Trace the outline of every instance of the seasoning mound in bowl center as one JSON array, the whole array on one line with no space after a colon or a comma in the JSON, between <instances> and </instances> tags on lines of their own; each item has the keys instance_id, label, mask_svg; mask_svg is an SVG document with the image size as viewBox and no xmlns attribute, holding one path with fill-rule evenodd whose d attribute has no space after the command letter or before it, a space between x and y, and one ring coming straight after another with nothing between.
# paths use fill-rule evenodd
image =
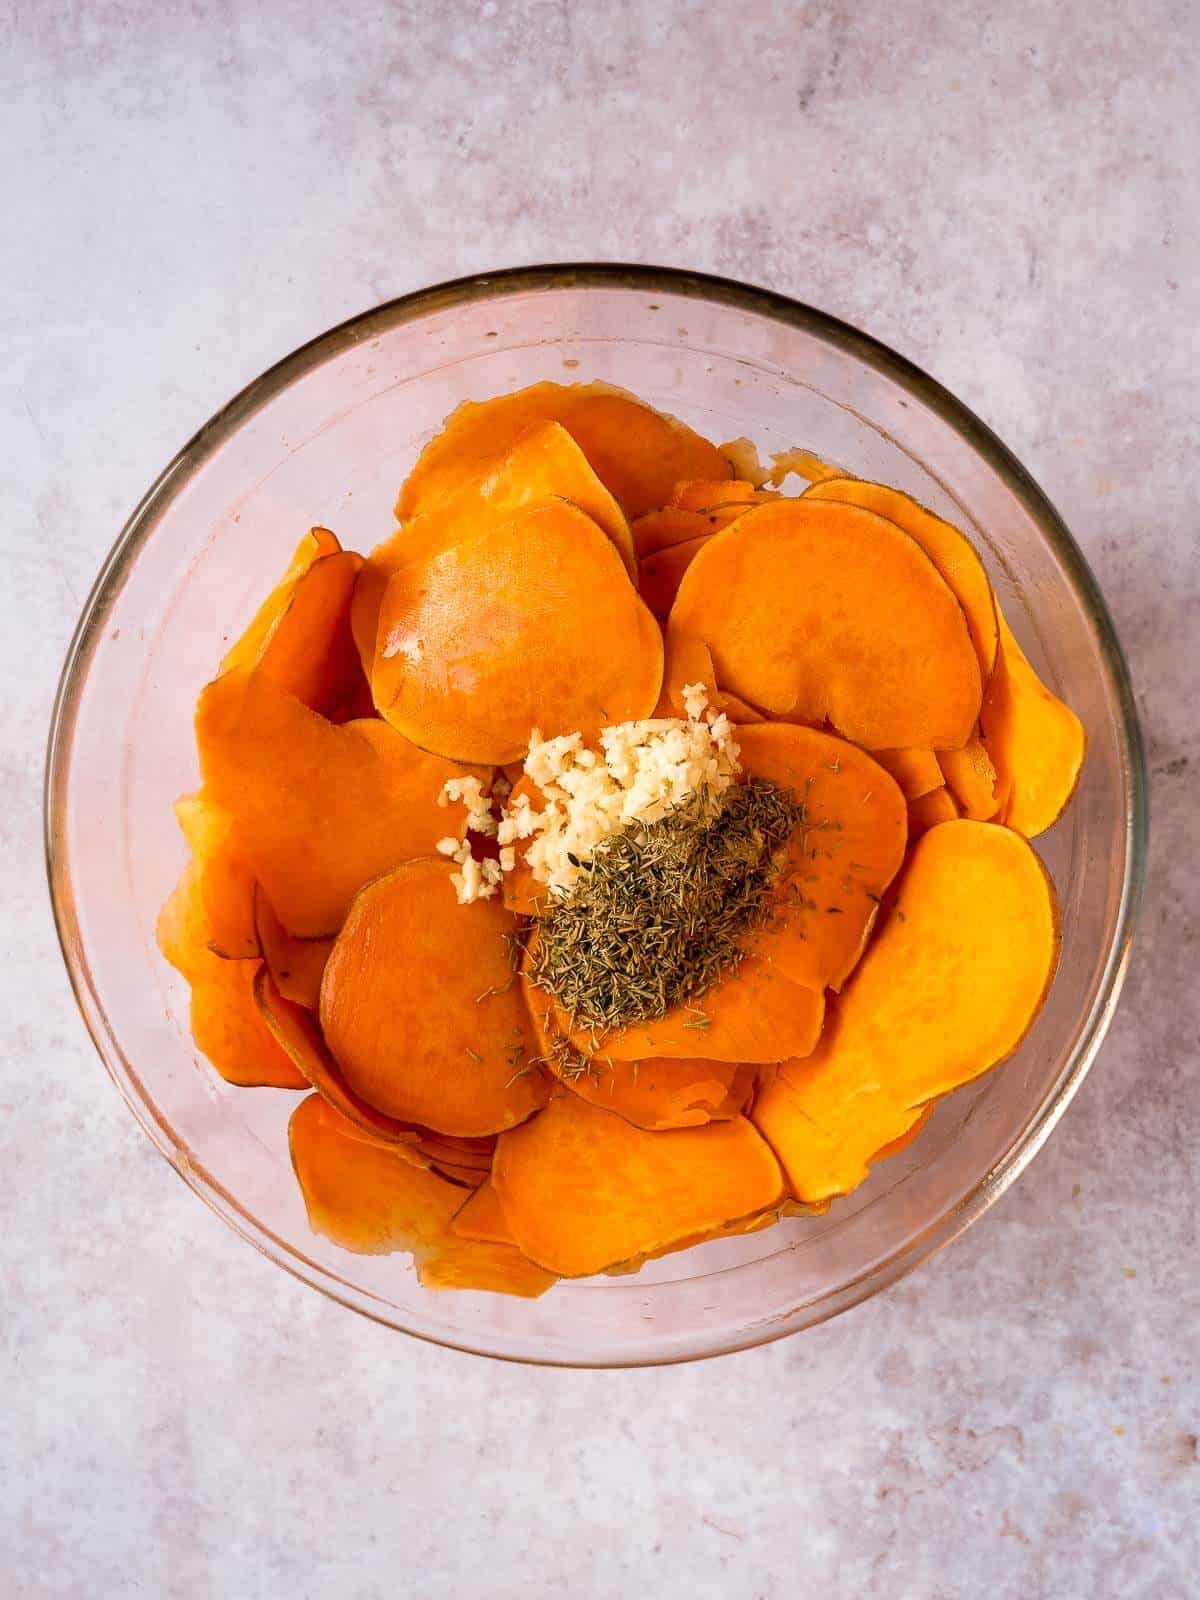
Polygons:
<instances>
[{"instance_id":1,"label":"seasoning mound in bowl center","mask_svg":"<svg viewBox=\"0 0 1200 1600\"><path fill-rule=\"evenodd\" d=\"M769 781L755 779L727 787L719 796L700 790L652 823L637 824L602 841L583 865L574 889L538 916L527 977L553 997L577 1026L602 1032L631 1023L659 1019L679 1004L699 998L720 978L741 964L745 937L768 918L779 861L794 828L804 821L804 803Z\"/></svg>"}]
</instances>

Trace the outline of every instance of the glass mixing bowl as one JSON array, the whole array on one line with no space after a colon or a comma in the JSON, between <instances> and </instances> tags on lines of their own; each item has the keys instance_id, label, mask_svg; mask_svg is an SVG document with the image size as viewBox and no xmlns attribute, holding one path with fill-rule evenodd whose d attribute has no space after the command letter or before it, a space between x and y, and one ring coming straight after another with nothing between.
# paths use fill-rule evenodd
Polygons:
<instances>
[{"instance_id":1,"label":"glass mixing bowl","mask_svg":"<svg viewBox=\"0 0 1200 1600\"><path fill-rule=\"evenodd\" d=\"M402 1331L470 1351L548 1364L615 1365L678 1361L751 1346L815 1324L890 1284L970 1225L1024 1169L1066 1108L1102 1043L1124 974L1144 867L1146 823L1143 762L1128 674L1103 599L1074 541L1030 476L980 421L935 382L874 340L806 306L728 281L651 268L567 266L514 270L445 285L392 302L323 335L274 367L217 414L163 472L125 526L95 585L67 657L50 735L45 820L51 889L65 958L83 1014L105 1064L149 1137L197 1195L272 1260L344 1304ZM197 694L310 524L331 526L346 546L366 551L390 530L392 501L418 450L462 399L488 397L542 379L602 379L624 386L719 441L748 435L764 454L796 445L907 491L966 528L982 550L1007 614L1038 668L1084 720L1091 746L1079 789L1063 820L1037 843L1059 889L1063 926L1062 962L1046 1007L1016 1055L941 1105L914 1146L875 1167L869 1182L823 1215L652 1262L636 1276L563 1283L539 1301L420 1289L406 1257L354 1257L310 1233L284 1138L292 1093L227 1087L196 1053L189 1034L186 988L155 950L154 919L185 858L171 802L199 781L190 714Z\"/></svg>"}]
</instances>

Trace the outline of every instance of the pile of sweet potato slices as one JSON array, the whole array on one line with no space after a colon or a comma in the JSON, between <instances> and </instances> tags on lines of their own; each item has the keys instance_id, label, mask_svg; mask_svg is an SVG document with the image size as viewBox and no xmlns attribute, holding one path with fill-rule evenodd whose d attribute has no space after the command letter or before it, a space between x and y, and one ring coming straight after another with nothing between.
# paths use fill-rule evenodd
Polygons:
<instances>
[{"instance_id":1,"label":"pile of sweet potato slices","mask_svg":"<svg viewBox=\"0 0 1200 1600\"><path fill-rule=\"evenodd\" d=\"M398 529L365 560L314 528L200 697L195 717L202 786L177 805L191 857L159 920L160 948L190 985L194 1043L229 1083L309 1091L290 1119L291 1156L313 1227L350 1251L411 1253L424 1284L537 1296L559 1278L628 1269L651 1257L828 1204L918 1134L936 1099L1008 1056L1031 1025L1054 972L1058 941L1055 893L1028 839L1052 825L1070 797L1085 754L1082 725L1036 676L1001 615L983 563L965 534L897 490L846 476L822 479L794 499L737 477L722 451L682 424L616 389L547 384L457 410L421 455L397 502ZM520 953L537 887L519 865L499 898L458 905L437 841L466 834L467 810L442 795L448 778L516 779L532 726L549 735L683 712L682 688L699 681L736 725L743 769L802 797L805 807L775 881L773 912L736 970L679 1012L596 1036L581 1031L520 974ZM561 1037L588 1058L564 1071Z\"/></svg>"}]
</instances>

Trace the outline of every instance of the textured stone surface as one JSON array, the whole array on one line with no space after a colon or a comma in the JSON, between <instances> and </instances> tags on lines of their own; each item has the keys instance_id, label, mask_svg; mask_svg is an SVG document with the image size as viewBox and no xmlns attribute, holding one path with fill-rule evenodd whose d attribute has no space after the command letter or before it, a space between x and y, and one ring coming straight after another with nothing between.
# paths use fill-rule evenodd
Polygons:
<instances>
[{"instance_id":1,"label":"textured stone surface","mask_svg":"<svg viewBox=\"0 0 1200 1600\"><path fill-rule=\"evenodd\" d=\"M350 4L10 2L0 6L0 494L4 581L0 589L0 782L5 958L0 975L0 1299L0 1569L6 1596L201 1597L614 1596L1055 1597L1179 1600L1197 1592L1200 1400L1197 1371L1198 693L1196 330L1200 316L1196 7L1183 0L1116 6L834 0L831 4ZM58 665L93 574L129 508L177 445L233 390L312 333L381 298L478 267L587 256L699 266L768 283L864 325L934 372L986 418L1031 466L1078 535L1108 594L1137 678L1154 788L1154 852L1140 946L1112 1038L1060 1130L1023 1180L963 1241L889 1295L799 1339L717 1363L654 1373L576 1374L504 1367L407 1342L324 1302L242 1246L167 1172L101 1073L73 1008L50 927L38 842L42 742Z\"/></svg>"}]
</instances>

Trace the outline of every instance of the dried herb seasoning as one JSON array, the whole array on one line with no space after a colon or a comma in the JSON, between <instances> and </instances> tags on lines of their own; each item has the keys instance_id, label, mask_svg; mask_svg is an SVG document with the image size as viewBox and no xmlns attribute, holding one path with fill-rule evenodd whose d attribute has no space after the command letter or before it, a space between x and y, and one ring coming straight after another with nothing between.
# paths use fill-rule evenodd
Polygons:
<instances>
[{"instance_id":1,"label":"dried herb seasoning","mask_svg":"<svg viewBox=\"0 0 1200 1600\"><path fill-rule=\"evenodd\" d=\"M771 782L756 778L729 788L717 799L702 792L659 820L610 837L597 847L582 878L567 897L547 906L537 920L528 977L553 996L574 1026L600 1033L632 1023L658 1019L679 1004L696 1000L743 958L745 937L769 918L781 856L795 827L807 825L805 803ZM709 1020L698 1011L695 1027L702 1029Z\"/></svg>"}]
</instances>

